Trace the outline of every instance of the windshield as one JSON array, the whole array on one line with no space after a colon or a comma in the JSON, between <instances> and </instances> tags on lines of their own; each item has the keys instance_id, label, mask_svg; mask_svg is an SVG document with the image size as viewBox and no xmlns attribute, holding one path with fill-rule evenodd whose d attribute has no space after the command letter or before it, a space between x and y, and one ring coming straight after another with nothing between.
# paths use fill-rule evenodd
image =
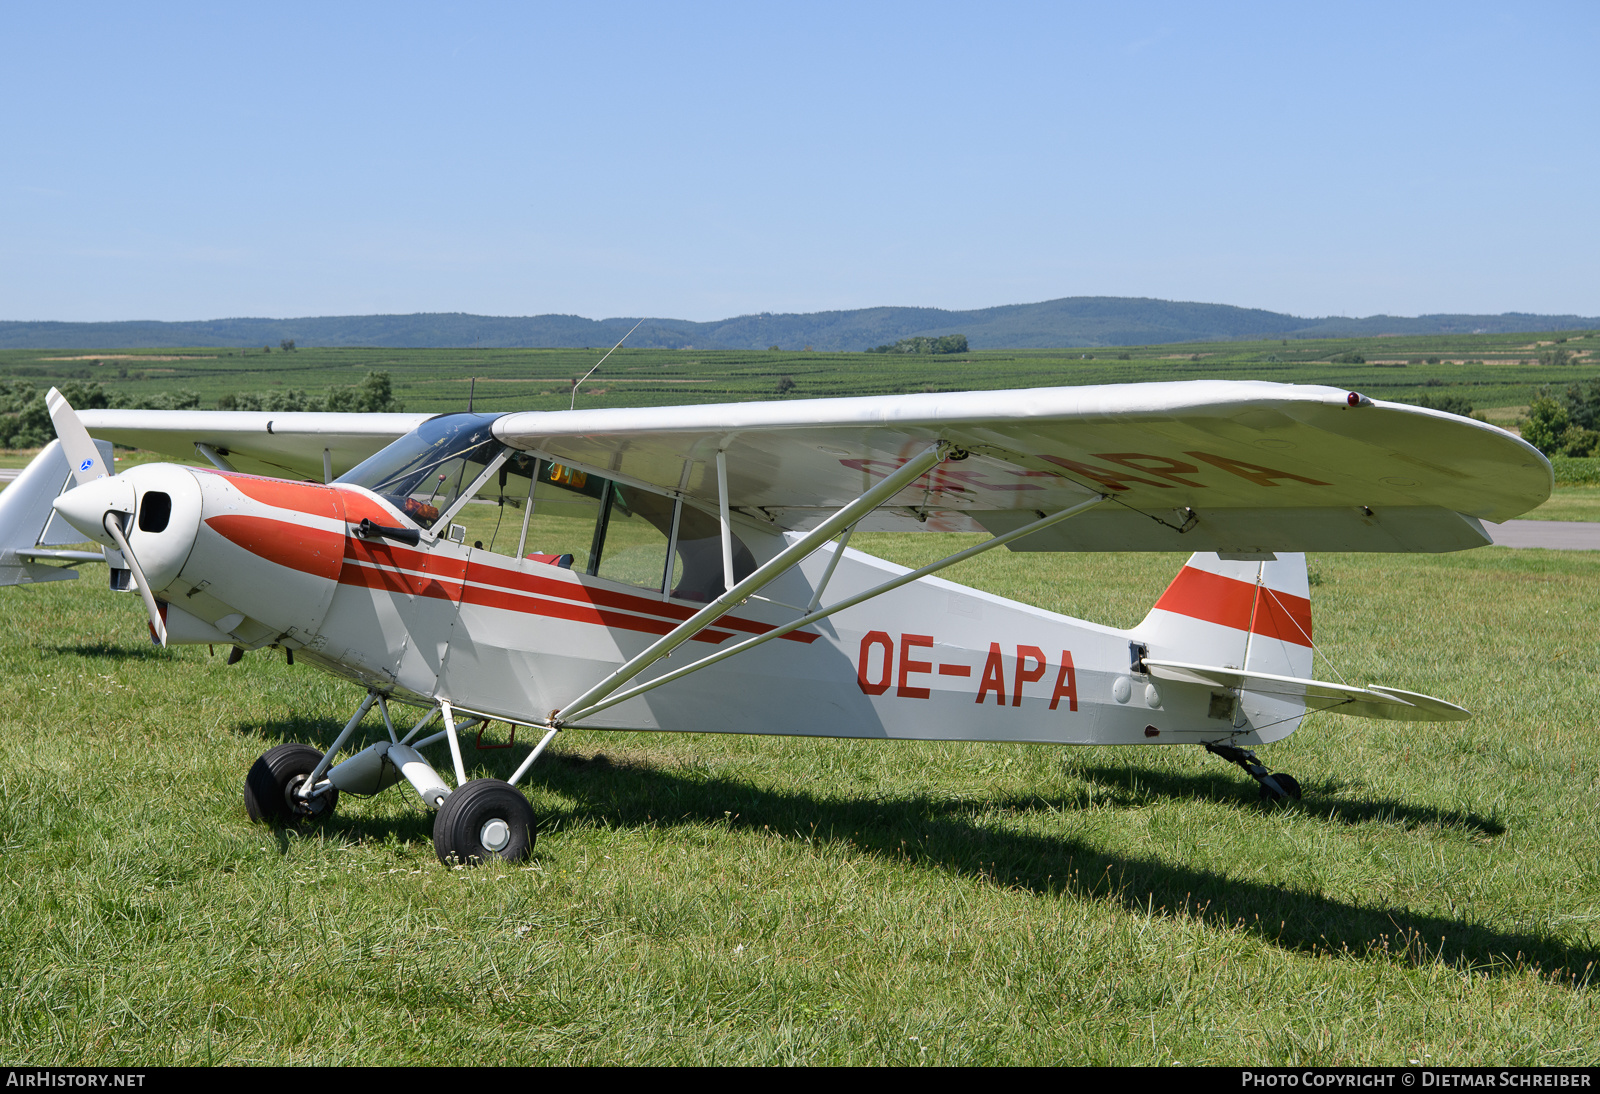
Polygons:
<instances>
[{"instance_id":1,"label":"windshield","mask_svg":"<svg viewBox=\"0 0 1600 1094\"><path fill-rule=\"evenodd\" d=\"M362 486L380 495L425 529L429 529L464 490L468 489L503 446L492 437L491 426L499 415L455 413L434 417L338 478L335 482Z\"/></svg>"}]
</instances>

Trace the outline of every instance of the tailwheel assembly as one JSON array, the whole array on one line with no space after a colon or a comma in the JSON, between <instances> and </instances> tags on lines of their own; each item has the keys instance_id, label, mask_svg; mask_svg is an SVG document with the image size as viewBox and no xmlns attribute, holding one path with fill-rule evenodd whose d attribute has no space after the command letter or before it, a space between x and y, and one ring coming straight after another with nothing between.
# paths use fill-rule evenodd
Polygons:
<instances>
[{"instance_id":1,"label":"tailwheel assembly","mask_svg":"<svg viewBox=\"0 0 1600 1094\"><path fill-rule=\"evenodd\" d=\"M291 825L325 819L333 814L337 804L338 790L330 786L322 793L315 796L304 796L301 788L323 757L320 750L305 744L291 743L276 746L263 753L249 770L245 785L245 803L250 819L260 822Z\"/></svg>"},{"instance_id":2,"label":"tailwheel assembly","mask_svg":"<svg viewBox=\"0 0 1600 1094\"><path fill-rule=\"evenodd\" d=\"M1288 800L1300 801L1302 797L1301 787L1294 777L1281 773L1271 773L1260 763L1252 750L1226 743L1202 742L1206 750L1242 768L1258 781L1260 789L1260 798L1263 804L1270 806L1280 804Z\"/></svg>"},{"instance_id":3,"label":"tailwheel assembly","mask_svg":"<svg viewBox=\"0 0 1600 1094\"><path fill-rule=\"evenodd\" d=\"M439 808L434 821L433 842L440 861L446 865L479 865L494 857L510 862L521 862L531 855L537 835L537 824L531 807L524 796L510 784L497 779L469 780L450 793Z\"/></svg>"}]
</instances>

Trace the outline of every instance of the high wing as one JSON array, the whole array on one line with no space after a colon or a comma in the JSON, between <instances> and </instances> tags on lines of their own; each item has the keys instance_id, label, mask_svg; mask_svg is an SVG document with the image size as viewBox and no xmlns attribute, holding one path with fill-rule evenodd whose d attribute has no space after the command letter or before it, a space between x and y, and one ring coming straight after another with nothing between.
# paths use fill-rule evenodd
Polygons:
<instances>
[{"instance_id":1,"label":"high wing","mask_svg":"<svg viewBox=\"0 0 1600 1094\"><path fill-rule=\"evenodd\" d=\"M717 452L724 452L730 508L781 530L808 530L928 446L944 440L967 452L967 458L943 462L860 523L862 529L1008 532L1103 493L1107 501L1090 511L1016 541L1012 549L1051 551L1451 551L1489 544L1480 520L1503 521L1534 508L1549 496L1553 480L1548 460L1521 439L1495 427L1439 411L1371 400L1339 389L1255 382L1197 381L794 401L515 413L499 417L494 432L508 444L583 470L676 493L715 512L719 499ZM322 480L327 465L336 476L423 422L430 415L100 410L80 415L93 436L178 456L219 456L239 471Z\"/></svg>"},{"instance_id":2,"label":"high wing","mask_svg":"<svg viewBox=\"0 0 1600 1094\"><path fill-rule=\"evenodd\" d=\"M718 505L717 451L725 451L729 506L784 530L805 530L935 442L948 441L970 453L967 459L942 463L860 525L885 529L1006 532L1102 493L1108 500L1093 510L1016 542L1017 550L1451 551L1489 544L1480 520L1503 521L1541 504L1554 484L1549 463L1535 448L1506 431L1442 411L1375 401L1340 389L1255 382L1197 381L819 400L507 414L494 429L506 443L602 474L679 493L712 509Z\"/></svg>"},{"instance_id":3,"label":"high wing","mask_svg":"<svg viewBox=\"0 0 1600 1094\"><path fill-rule=\"evenodd\" d=\"M145 449L184 459L212 457L197 447L203 445L237 471L268 476L324 480L324 449L336 477L434 416L414 413L290 413L225 411L86 410L77 415L92 436L130 447Z\"/></svg>"}]
</instances>

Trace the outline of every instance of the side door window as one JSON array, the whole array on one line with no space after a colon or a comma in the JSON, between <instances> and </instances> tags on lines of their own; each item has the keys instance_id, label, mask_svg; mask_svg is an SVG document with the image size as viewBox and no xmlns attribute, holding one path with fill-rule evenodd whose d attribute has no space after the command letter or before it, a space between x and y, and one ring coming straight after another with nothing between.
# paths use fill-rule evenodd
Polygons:
<instances>
[{"instance_id":1,"label":"side door window","mask_svg":"<svg viewBox=\"0 0 1600 1094\"><path fill-rule=\"evenodd\" d=\"M531 511L527 517L525 533L520 536L523 558L584 573L591 572L591 562L603 537L603 512L611 483L607 480L542 459L531 499Z\"/></svg>"},{"instance_id":2,"label":"side door window","mask_svg":"<svg viewBox=\"0 0 1600 1094\"><path fill-rule=\"evenodd\" d=\"M603 535L596 538L600 546L597 564L590 572L600 577L659 593L663 587L675 504L672 498L634 487L613 483L605 506Z\"/></svg>"},{"instance_id":3,"label":"side door window","mask_svg":"<svg viewBox=\"0 0 1600 1094\"><path fill-rule=\"evenodd\" d=\"M725 590L720 519L686 504L681 507L672 576L671 594L674 598L703 603L713 600ZM754 557L746 545L735 534L732 539L734 581L741 581L756 569Z\"/></svg>"},{"instance_id":4,"label":"side door window","mask_svg":"<svg viewBox=\"0 0 1600 1094\"><path fill-rule=\"evenodd\" d=\"M660 594L666 588L672 597L697 602L711 601L724 590L719 521L716 517L661 493L615 482L559 463L518 453L501 468L497 477L478 491L478 501L464 506L453 520L467 527L465 543L473 548L513 557L520 557L541 564L561 567ZM733 541L735 580L741 580L756 568L752 553L736 535ZM677 538L672 550L675 519Z\"/></svg>"}]
</instances>

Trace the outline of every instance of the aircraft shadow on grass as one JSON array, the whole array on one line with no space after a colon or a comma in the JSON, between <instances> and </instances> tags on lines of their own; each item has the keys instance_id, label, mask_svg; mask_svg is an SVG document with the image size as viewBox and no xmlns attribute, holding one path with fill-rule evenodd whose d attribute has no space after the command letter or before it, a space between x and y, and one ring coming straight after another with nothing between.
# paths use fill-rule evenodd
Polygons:
<instances>
[{"instance_id":1,"label":"aircraft shadow on grass","mask_svg":"<svg viewBox=\"0 0 1600 1094\"><path fill-rule=\"evenodd\" d=\"M1198 798L1223 803L1233 798L1254 808L1259 802L1257 787L1223 770L1201 774L1157 771L1128 766L1077 766L1072 773L1111 792L1114 803L1133 807L1143 796L1182 800ZM1366 823L1395 823L1408 827L1429 827L1457 829L1476 836L1500 836L1507 830L1500 821L1474 812L1420 807L1395 799L1334 797L1337 787L1306 784L1310 799L1301 808L1315 817L1351 825Z\"/></svg>"},{"instance_id":2,"label":"aircraft shadow on grass","mask_svg":"<svg viewBox=\"0 0 1600 1094\"><path fill-rule=\"evenodd\" d=\"M721 825L847 849L868 858L981 877L997 885L1048 895L1116 904L1129 913L1196 918L1211 928L1241 930L1289 951L1385 958L1419 968L1437 962L1498 976L1535 969L1564 986L1586 985L1600 960L1600 946L1571 944L1538 932L1506 930L1391 906L1363 904L1145 857L1110 852L1069 833L1045 836L1004 831L980 818L997 810L1045 810L1068 814L1088 807L1086 799L1029 797L978 802L935 799L924 796L836 798L760 787L748 781L564 753L550 753L530 774L530 782L574 802L570 807L539 816L542 838L580 821L622 828ZM1108 786L1127 786L1131 776L1146 794L1243 802L1240 784L1221 776L1139 771L1124 767L1079 768L1081 776ZM1483 818L1386 802L1335 802L1313 809L1310 815L1345 824L1391 819L1494 833L1504 828ZM431 839L431 817L418 802L415 817L369 820L340 814L330 828L358 839ZM343 726L330 721L290 719L243 731L271 739L330 743ZM507 778L524 750L473 751L468 740L464 758L480 775Z\"/></svg>"},{"instance_id":3,"label":"aircraft shadow on grass","mask_svg":"<svg viewBox=\"0 0 1600 1094\"><path fill-rule=\"evenodd\" d=\"M147 643L113 642L99 642L55 645L43 648L61 656L89 658L106 658L118 661L146 661L173 662L176 658L175 651L169 648L163 648Z\"/></svg>"}]
</instances>

